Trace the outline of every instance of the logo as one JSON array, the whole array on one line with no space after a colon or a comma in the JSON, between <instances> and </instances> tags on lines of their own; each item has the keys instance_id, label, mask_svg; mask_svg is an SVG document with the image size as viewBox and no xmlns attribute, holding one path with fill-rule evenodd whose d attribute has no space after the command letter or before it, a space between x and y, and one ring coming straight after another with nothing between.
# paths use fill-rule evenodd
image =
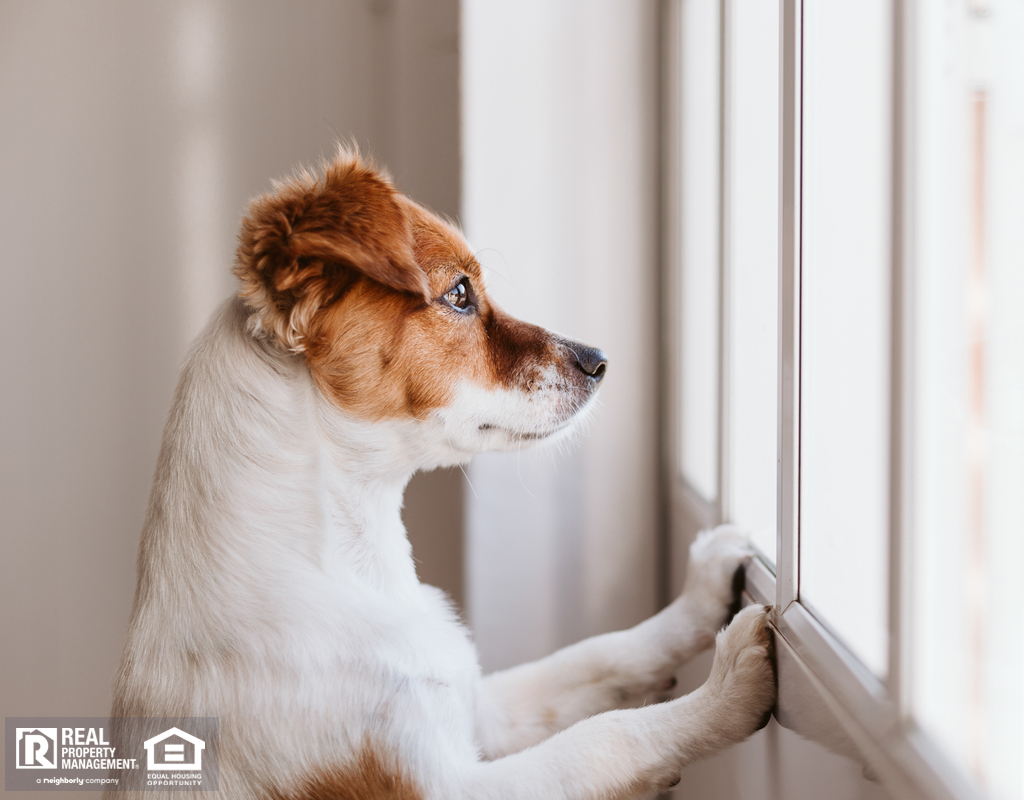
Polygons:
<instances>
[{"instance_id":1,"label":"logo","mask_svg":"<svg viewBox=\"0 0 1024 800\"><path fill-rule=\"evenodd\" d=\"M168 770L188 770L197 771L201 770L202 751L206 746L204 740L173 727L144 742L144 747L147 752L147 767L149 771Z\"/></svg>"},{"instance_id":2,"label":"logo","mask_svg":"<svg viewBox=\"0 0 1024 800\"><path fill-rule=\"evenodd\" d=\"M118 792L197 792L218 791L219 773L219 719L215 717L46 717L5 717L3 739L7 769L4 773L4 787L7 792L95 791Z\"/></svg>"},{"instance_id":3,"label":"logo","mask_svg":"<svg viewBox=\"0 0 1024 800\"><path fill-rule=\"evenodd\" d=\"M57 741L58 737L57 728L16 728L16 769L57 769Z\"/></svg>"}]
</instances>

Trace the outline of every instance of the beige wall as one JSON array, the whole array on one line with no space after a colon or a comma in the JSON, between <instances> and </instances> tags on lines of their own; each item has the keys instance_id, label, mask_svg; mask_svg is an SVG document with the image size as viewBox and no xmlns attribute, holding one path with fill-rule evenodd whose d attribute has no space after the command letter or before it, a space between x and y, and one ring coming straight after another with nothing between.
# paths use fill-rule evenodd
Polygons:
<instances>
[{"instance_id":1,"label":"beige wall","mask_svg":"<svg viewBox=\"0 0 1024 800\"><path fill-rule=\"evenodd\" d=\"M656 5L631 0L495 3L484 0L463 2L464 210L466 230L483 263L492 296L510 312L606 351L610 361L597 408L577 442L567 447L479 456L470 464L467 497L467 575L470 617L485 668L503 667L539 656L589 635L630 625L653 613L658 601L657 549L660 530L658 483L657 40Z\"/></svg>"},{"instance_id":2,"label":"beige wall","mask_svg":"<svg viewBox=\"0 0 1024 800\"><path fill-rule=\"evenodd\" d=\"M229 273L237 225L246 199L297 164L331 152L336 135L354 137L390 167L400 187L441 212L456 214L459 206L458 7L456 0L393 0L284 3L201 0L161 3L97 0L88 3L2 0L0 8L0 262L4 298L0 358L0 699L3 715L106 715L134 587L136 545L162 427L180 359L211 308L233 288ZM444 472L415 480L406 509L423 575L461 596L461 474Z\"/></svg>"}]
</instances>

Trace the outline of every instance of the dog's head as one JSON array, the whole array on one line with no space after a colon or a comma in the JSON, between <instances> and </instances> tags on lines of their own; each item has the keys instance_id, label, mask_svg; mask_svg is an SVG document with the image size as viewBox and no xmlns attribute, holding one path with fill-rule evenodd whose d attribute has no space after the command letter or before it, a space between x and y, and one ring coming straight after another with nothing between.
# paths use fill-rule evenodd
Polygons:
<instances>
[{"instance_id":1,"label":"dog's head","mask_svg":"<svg viewBox=\"0 0 1024 800\"><path fill-rule=\"evenodd\" d=\"M303 354L317 387L338 409L366 422L413 421L447 445L455 462L483 450L505 449L554 438L571 427L589 405L606 370L605 354L509 316L488 298L480 266L459 231L397 191L383 174L356 155L343 153L320 174L301 173L252 202L242 228L235 271L242 284L241 295L252 310L253 329L280 348Z\"/></svg>"}]
</instances>

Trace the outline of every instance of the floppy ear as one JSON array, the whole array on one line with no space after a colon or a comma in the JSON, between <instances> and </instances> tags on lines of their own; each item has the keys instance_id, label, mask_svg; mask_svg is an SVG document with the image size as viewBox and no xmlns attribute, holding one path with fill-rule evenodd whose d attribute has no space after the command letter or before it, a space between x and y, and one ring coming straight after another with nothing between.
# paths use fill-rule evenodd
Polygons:
<instances>
[{"instance_id":1,"label":"floppy ear","mask_svg":"<svg viewBox=\"0 0 1024 800\"><path fill-rule=\"evenodd\" d=\"M430 300L427 275L414 258L412 224L396 190L386 177L355 155L342 152L318 177L304 172L275 186L275 191L254 199L242 224L234 272L241 282L240 295L254 312L253 322L287 348L300 352L312 316L339 296L360 274L391 288Z\"/></svg>"}]
</instances>

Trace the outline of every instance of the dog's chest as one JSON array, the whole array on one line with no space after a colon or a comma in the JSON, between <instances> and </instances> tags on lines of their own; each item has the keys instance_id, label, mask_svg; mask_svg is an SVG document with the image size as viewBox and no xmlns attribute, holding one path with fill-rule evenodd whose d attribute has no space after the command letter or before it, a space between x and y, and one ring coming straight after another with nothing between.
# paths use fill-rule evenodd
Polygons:
<instances>
[{"instance_id":1,"label":"dog's chest","mask_svg":"<svg viewBox=\"0 0 1024 800\"><path fill-rule=\"evenodd\" d=\"M417 729L462 740L468 745L473 736L475 690L480 673L476 652L466 629L456 618L443 594L432 587L422 586L412 602L390 605L373 609L363 621L368 624L358 642L356 651L349 650L338 688L346 694L344 707L360 709L354 719L374 719L373 725L396 731Z\"/></svg>"},{"instance_id":2,"label":"dog's chest","mask_svg":"<svg viewBox=\"0 0 1024 800\"><path fill-rule=\"evenodd\" d=\"M429 586L420 586L422 600L413 608L408 609L396 631L403 652L400 662L406 665L411 674L459 693L471 693L473 683L479 677L480 671L476 652L467 631L454 614L446 597L438 590Z\"/></svg>"}]
</instances>

